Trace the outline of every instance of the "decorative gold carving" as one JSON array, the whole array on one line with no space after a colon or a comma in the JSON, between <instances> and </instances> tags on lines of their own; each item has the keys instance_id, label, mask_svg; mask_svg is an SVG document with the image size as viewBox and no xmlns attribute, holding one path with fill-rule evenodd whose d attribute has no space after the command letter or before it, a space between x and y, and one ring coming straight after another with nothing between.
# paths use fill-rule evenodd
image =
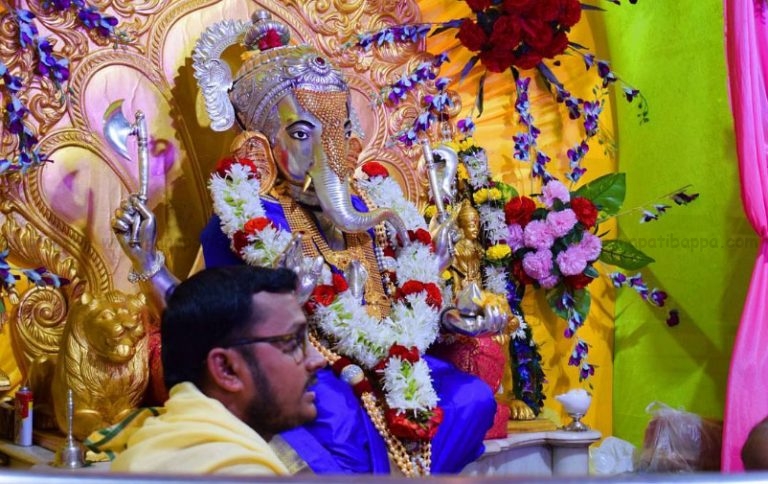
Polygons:
<instances>
[{"instance_id":1,"label":"decorative gold carving","mask_svg":"<svg viewBox=\"0 0 768 484\"><path fill-rule=\"evenodd\" d=\"M51 388L56 419L60 429L66 430L66 404L67 390L72 389L75 403L74 430L75 437L82 439L96 429L116 423L137 407L147 386L149 374L145 300L143 296L130 296L118 291L113 291L102 295L92 296L86 292L70 309Z\"/></svg>"},{"instance_id":2,"label":"decorative gold carving","mask_svg":"<svg viewBox=\"0 0 768 484\"><path fill-rule=\"evenodd\" d=\"M277 176L277 170L271 149L268 140L262 133L254 131L244 131L233 140L231 147L233 155L237 158L244 158L249 159L254 162L258 169L257 177L260 182L260 195L266 195L272 188Z\"/></svg>"}]
</instances>

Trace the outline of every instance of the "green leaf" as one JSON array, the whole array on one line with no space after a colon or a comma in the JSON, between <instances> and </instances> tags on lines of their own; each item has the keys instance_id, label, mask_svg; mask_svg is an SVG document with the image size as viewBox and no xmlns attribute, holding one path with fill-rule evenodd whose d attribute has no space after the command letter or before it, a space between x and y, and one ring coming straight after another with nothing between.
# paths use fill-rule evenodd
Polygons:
<instances>
[{"instance_id":1,"label":"green leaf","mask_svg":"<svg viewBox=\"0 0 768 484\"><path fill-rule=\"evenodd\" d=\"M484 107L484 88L487 72L484 72L479 80L478 91L476 100L476 104L478 111L478 119L482 115Z\"/></svg>"},{"instance_id":2,"label":"green leaf","mask_svg":"<svg viewBox=\"0 0 768 484\"><path fill-rule=\"evenodd\" d=\"M584 289L581 289L574 291L575 306L575 310L581 315L583 319L586 319L590 309L591 303L591 296L588 290Z\"/></svg>"},{"instance_id":3,"label":"green leaf","mask_svg":"<svg viewBox=\"0 0 768 484\"><path fill-rule=\"evenodd\" d=\"M561 299L565 289L563 285L559 285L551 289L546 292L546 298L549 306L554 313L559 317L563 319L567 319L567 312L559 307L559 303Z\"/></svg>"},{"instance_id":4,"label":"green leaf","mask_svg":"<svg viewBox=\"0 0 768 484\"><path fill-rule=\"evenodd\" d=\"M572 195L587 198L601 211L609 215L615 215L620 209L625 199L626 187L626 175L623 173L611 173L598 178L576 190Z\"/></svg>"},{"instance_id":5,"label":"green leaf","mask_svg":"<svg viewBox=\"0 0 768 484\"><path fill-rule=\"evenodd\" d=\"M502 195L502 198L505 203L511 199L518 196L518 192L512 185L505 183L501 181L495 181L495 187L499 189Z\"/></svg>"},{"instance_id":6,"label":"green leaf","mask_svg":"<svg viewBox=\"0 0 768 484\"><path fill-rule=\"evenodd\" d=\"M603 242L602 250L599 259L604 262L628 270L639 270L655 260L635 247L629 242L621 240L610 240Z\"/></svg>"},{"instance_id":7,"label":"green leaf","mask_svg":"<svg viewBox=\"0 0 768 484\"><path fill-rule=\"evenodd\" d=\"M567 321L568 317L568 312L559 307L559 303L565 291L568 290L564 285L561 284L547 291L546 296L548 304L553 312L559 317ZM591 304L591 297L589 292L585 289L580 289L572 292L574 300L574 310L580 314L584 320L588 315Z\"/></svg>"}]
</instances>

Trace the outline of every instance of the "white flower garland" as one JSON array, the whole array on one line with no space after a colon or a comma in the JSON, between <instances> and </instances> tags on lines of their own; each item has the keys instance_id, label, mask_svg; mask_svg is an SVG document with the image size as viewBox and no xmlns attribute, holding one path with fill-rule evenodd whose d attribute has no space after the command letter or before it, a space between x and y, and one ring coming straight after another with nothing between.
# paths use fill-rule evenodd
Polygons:
<instances>
[{"instance_id":1,"label":"white flower garland","mask_svg":"<svg viewBox=\"0 0 768 484\"><path fill-rule=\"evenodd\" d=\"M369 315L364 305L347 290L338 294L329 306L318 305L311 318L325 334L332 336L336 342L334 349L370 371L386 358L391 347L398 345L408 348L416 347L421 355L436 338L439 330L439 310L428 304L426 291L409 295L402 300L393 302L391 315L380 320ZM248 166L234 163L224 177L214 173L209 183L215 212L220 217L222 230L231 240L252 219L265 216L265 210L258 196L260 185ZM429 369L422 358L413 363L396 356L387 359L382 376L382 384L389 407L398 411L429 411L437 405L438 398L432 386ZM440 280L438 262L427 245L414 241L401 248L395 259L385 258L385 264L396 272L399 287L409 281L437 284ZM390 178L378 176L358 182L378 206L389 207L401 216L408 230L426 229L426 223L416 207L405 198L398 184ZM272 266L291 240L291 234L287 231L268 225L258 232L246 235L248 243L240 254L249 265ZM324 280L330 279L325 270Z\"/></svg>"}]
</instances>

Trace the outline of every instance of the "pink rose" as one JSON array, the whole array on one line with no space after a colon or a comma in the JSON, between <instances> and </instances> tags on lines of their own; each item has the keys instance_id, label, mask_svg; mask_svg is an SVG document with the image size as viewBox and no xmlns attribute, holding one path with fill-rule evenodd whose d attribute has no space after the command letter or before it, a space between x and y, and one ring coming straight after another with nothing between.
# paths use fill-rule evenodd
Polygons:
<instances>
[{"instance_id":1,"label":"pink rose","mask_svg":"<svg viewBox=\"0 0 768 484\"><path fill-rule=\"evenodd\" d=\"M570 209L566 209L558 212L550 212L547 216L546 221L552 230L555 237L563 237L577 224L577 218L574 212Z\"/></svg>"},{"instance_id":2,"label":"pink rose","mask_svg":"<svg viewBox=\"0 0 768 484\"><path fill-rule=\"evenodd\" d=\"M555 199L559 199L561 202L566 203L570 201L570 194L566 186L556 180L552 180L543 187L541 199L545 206L552 207Z\"/></svg>"},{"instance_id":3,"label":"pink rose","mask_svg":"<svg viewBox=\"0 0 768 484\"><path fill-rule=\"evenodd\" d=\"M523 268L529 276L537 280L541 280L550 277L553 266L552 257L552 252L548 248L534 252L526 253L523 259Z\"/></svg>"},{"instance_id":4,"label":"pink rose","mask_svg":"<svg viewBox=\"0 0 768 484\"><path fill-rule=\"evenodd\" d=\"M554 287L558 284L559 280L558 276L552 275L549 276L544 278L538 281L540 285L541 286L546 289L550 289Z\"/></svg>"},{"instance_id":5,"label":"pink rose","mask_svg":"<svg viewBox=\"0 0 768 484\"><path fill-rule=\"evenodd\" d=\"M535 220L527 224L524 230L524 241L526 246L539 250L550 248L554 242L555 237L549 225L544 221Z\"/></svg>"},{"instance_id":6,"label":"pink rose","mask_svg":"<svg viewBox=\"0 0 768 484\"><path fill-rule=\"evenodd\" d=\"M591 233L588 232L584 233L581 241L577 245L583 253L587 261L592 261L597 259L600 255L602 248L602 243L601 238Z\"/></svg>"},{"instance_id":7,"label":"pink rose","mask_svg":"<svg viewBox=\"0 0 768 484\"><path fill-rule=\"evenodd\" d=\"M524 246L524 235L523 228L518 224L512 224L508 226L507 244L511 249L512 251L516 251Z\"/></svg>"},{"instance_id":8,"label":"pink rose","mask_svg":"<svg viewBox=\"0 0 768 484\"><path fill-rule=\"evenodd\" d=\"M556 260L559 268L562 274L568 276L579 274L583 272L587 265L587 261L584 252L577 246L571 246L558 254Z\"/></svg>"}]
</instances>

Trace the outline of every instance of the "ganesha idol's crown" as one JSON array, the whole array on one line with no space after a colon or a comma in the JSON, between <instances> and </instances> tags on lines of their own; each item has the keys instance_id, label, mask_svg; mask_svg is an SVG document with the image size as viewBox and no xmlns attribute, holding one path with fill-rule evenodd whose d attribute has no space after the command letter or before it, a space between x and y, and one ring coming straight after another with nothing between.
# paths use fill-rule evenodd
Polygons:
<instances>
[{"instance_id":1,"label":"ganesha idol's crown","mask_svg":"<svg viewBox=\"0 0 768 484\"><path fill-rule=\"evenodd\" d=\"M251 22L227 20L214 24L206 30L196 44L193 54L193 66L196 78L203 94L212 129L216 131L228 130L234 123L236 111L241 122L247 129L262 130L275 104L292 89L304 89L316 92L347 91L348 87L340 71L309 45L289 45L290 33L285 25L273 20L268 12L258 9L252 16ZM237 42L241 42L248 50L243 56L244 61L233 81L231 69L221 56L225 49Z\"/></svg>"}]
</instances>

